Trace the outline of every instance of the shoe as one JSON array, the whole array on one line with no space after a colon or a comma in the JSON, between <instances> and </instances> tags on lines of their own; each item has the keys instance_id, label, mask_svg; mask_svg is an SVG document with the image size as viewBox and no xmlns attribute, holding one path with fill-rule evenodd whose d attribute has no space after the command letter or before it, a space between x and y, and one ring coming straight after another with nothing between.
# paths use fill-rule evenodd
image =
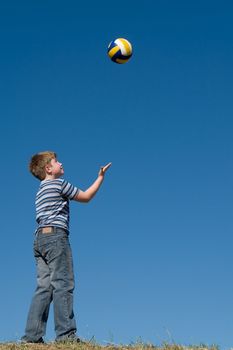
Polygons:
<instances>
[{"instance_id":1,"label":"shoe","mask_svg":"<svg viewBox=\"0 0 233 350\"><path fill-rule=\"evenodd\" d=\"M20 343L24 344L29 343L39 343L43 344L42 343L44 344L44 341L42 337L37 340L31 340L25 336L24 335L21 339Z\"/></svg>"},{"instance_id":2,"label":"shoe","mask_svg":"<svg viewBox=\"0 0 233 350\"><path fill-rule=\"evenodd\" d=\"M71 333L71 334L63 336L55 340L56 343L72 343L87 344L79 338L75 333Z\"/></svg>"}]
</instances>

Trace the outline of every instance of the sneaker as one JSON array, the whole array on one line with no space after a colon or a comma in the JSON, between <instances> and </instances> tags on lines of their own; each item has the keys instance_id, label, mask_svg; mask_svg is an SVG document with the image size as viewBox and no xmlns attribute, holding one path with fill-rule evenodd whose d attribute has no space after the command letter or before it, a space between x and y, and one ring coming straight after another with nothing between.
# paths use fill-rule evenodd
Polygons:
<instances>
[{"instance_id":1,"label":"sneaker","mask_svg":"<svg viewBox=\"0 0 233 350\"><path fill-rule=\"evenodd\" d=\"M56 343L74 343L85 344L85 342L80 339L75 333L71 333L71 334L63 336L55 340Z\"/></svg>"},{"instance_id":2,"label":"sneaker","mask_svg":"<svg viewBox=\"0 0 233 350\"><path fill-rule=\"evenodd\" d=\"M42 337L37 340L32 340L28 338L25 336L24 335L21 339L20 343L24 344L29 343L42 343L40 344L44 343L44 341Z\"/></svg>"}]
</instances>

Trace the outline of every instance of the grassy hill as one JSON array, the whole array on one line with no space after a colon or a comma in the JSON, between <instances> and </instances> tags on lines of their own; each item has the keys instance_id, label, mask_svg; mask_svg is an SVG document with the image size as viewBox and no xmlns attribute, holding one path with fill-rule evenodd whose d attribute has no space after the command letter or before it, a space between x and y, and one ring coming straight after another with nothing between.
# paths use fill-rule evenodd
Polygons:
<instances>
[{"instance_id":1,"label":"grassy hill","mask_svg":"<svg viewBox=\"0 0 233 350\"><path fill-rule=\"evenodd\" d=\"M214 345L212 346L207 346L203 345L197 346L187 346L171 344L163 344L162 346L158 346L147 344L138 344L126 346L122 345L114 345L102 346L95 344L71 344L73 343L65 344L48 343L46 344L30 344L8 343L0 343L0 350L218 350L218 347Z\"/></svg>"}]
</instances>

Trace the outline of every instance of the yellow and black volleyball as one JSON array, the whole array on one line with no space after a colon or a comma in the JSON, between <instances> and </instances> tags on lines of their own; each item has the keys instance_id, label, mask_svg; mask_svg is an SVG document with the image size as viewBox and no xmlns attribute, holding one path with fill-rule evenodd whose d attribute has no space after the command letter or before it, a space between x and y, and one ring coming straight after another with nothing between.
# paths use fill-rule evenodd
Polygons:
<instances>
[{"instance_id":1,"label":"yellow and black volleyball","mask_svg":"<svg viewBox=\"0 0 233 350\"><path fill-rule=\"evenodd\" d=\"M131 43L127 40L123 38L119 38L115 40L110 42L110 43L108 46L108 55L112 61L119 64L123 64L127 62L130 58L132 55L132 47Z\"/></svg>"}]
</instances>

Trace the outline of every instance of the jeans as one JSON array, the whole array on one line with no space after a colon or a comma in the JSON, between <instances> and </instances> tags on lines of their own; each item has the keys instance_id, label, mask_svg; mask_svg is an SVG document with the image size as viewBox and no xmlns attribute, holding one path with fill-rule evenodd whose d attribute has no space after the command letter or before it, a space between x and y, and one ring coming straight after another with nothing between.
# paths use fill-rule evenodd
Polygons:
<instances>
[{"instance_id":1,"label":"jeans","mask_svg":"<svg viewBox=\"0 0 233 350\"><path fill-rule=\"evenodd\" d=\"M29 310L24 339L35 342L42 338L45 334L46 330L46 325L48 318L50 305L53 300L54 307L54 320L56 336L57 341L72 337L76 331L76 324L73 309L73 295L74 285L73 262L72 255L67 232L59 228L55 228L55 232L47 234L39 232L36 235L34 246L34 255L36 260L37 272L37 287Z\"/></svg>"}]
</instances>

